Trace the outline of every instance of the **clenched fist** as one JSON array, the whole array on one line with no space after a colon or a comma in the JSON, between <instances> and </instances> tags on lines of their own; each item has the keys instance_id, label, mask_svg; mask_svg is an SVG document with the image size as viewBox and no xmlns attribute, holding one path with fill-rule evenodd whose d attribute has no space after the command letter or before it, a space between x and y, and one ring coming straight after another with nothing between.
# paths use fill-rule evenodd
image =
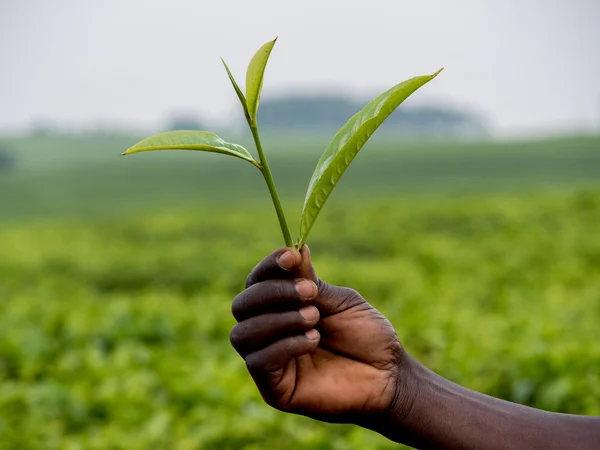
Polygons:
<instances>
[{"instance_id":1,"label":"clenched fist","mask_svg":"<svg viewBox=\"0 0 600 450\"><path fill-rule=\"evenodd\" d=\"M361 297L355 290L328 284L317 277L311 263L309 249L305 246L301 253L294 249L283 248L270 254L255 267L247 279L246 289L235 298L232 309L238 324L231 330L231 343L245 360L249 371L266 402L275 408L331 422L354 422L362 415L387 411L399 394L402 362L405 353L392 326L387 319Z\"/></svg>"}]
</instances>

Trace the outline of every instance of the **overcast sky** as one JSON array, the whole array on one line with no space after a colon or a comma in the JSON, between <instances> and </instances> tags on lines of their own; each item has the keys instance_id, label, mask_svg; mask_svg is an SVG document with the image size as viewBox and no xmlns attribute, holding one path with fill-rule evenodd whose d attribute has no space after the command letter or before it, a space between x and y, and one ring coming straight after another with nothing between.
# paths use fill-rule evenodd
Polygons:
<instances>
[{"instance_id":1,"label":"overcast sky","mask_svg":"<svg viewBox=\"0 0 600 450\"><path fill-rule=\"evenodd\" d=\"M485 113L499 133L517 133L544 130L556 132L579 129L600 130L600 0L328 0L219 0L0 0L0 130L24 129L36 121L47 121L65 126L86 127L96 123L141 128L160 127L173 111L195 111L214 122L227 122L237 110L236 99L218 58L223 55L242 85L247 62L257 48L272 37L280 36L267 69L264 95L274 96L300 89L342 92L358 97L376 94L407 77L431 73L444 65L445 71L408 101L414 104L437 101L460 105Z\"/></svg>"}]
</instances>

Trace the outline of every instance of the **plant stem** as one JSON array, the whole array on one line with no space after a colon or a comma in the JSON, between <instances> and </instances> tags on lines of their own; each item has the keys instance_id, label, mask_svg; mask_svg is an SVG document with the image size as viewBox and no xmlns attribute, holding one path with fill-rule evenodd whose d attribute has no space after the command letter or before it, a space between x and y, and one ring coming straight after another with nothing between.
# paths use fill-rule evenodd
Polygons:
<instances>
[{"instance_id":1,"label":"plant stem","mask_svg":"<svg viewBox=\"0 0 600 450\"><path fill-rule=\"evenodd\" d=\"M293 247L294 246L285 217L278 194L269 165L263 151L256 122L252 123L249 122L250 127L254 140L262 167L261 172L267 184L277 215L285 242L287 247Z\"/></svg>"}]
</instances>

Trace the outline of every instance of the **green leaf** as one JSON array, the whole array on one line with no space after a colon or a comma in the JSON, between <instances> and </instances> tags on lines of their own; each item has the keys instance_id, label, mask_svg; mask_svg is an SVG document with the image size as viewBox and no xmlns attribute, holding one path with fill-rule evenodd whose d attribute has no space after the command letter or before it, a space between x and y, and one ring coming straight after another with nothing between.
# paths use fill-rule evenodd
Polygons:
<instances>
[{"instance_id":1,"label":"green leaf","mask_svg":"<svg viewBox=\"0 0 600 450\"><path fill-rule=\"evenodd\" d=\"M261 169L260 165L244 147L236 144L228 143L215 134L207 131L171 131L151 136L143 140L126 150L122 155L127 155L140 152L159 150L189 150L204 151L224 154L236 157L247 161Z\"/></svg>"},{"instance_id":2,"label":"green leaf","mask_svg":"<svg viewBox=\"0 0 600 450\"><path fill-rule=\"evenodd\" d=\"M265 68L269 57L277 38L272 41L269 41L260 48L253 57L248 66L246 76L246 98L248 111L251 119L255 124L262 88Z\"/></svg>"},{"instance_id":3,"label":"green leaf","mask_svg":"<svg viewBox=\"0 0 600 450\"><path fill-rule=\"evenodd\" d=\"M382 94L370 102L359 112L355 115L340 129L326 148L318 163L310 181L302 213L298 249L305 243L308 235L320 211L341 177L354 158L370 137L391 113L407 98L419 88L437 76L443 70L441 69L432 75L415 77L397 85Z\"/></svg>"},{"instance_id":4,"label":"green leaf","mask_svg":"<svg viewBox=\"0 0 600 450\"><path fill-rule=\"evenodd\" d=\"M244 110L245 115L248 117L248 109L246 99L244 95L235 80L231 72L223 58L221 58L221 60L225 68L229 78L240 101Z\"/></svg>"}]
</instances>

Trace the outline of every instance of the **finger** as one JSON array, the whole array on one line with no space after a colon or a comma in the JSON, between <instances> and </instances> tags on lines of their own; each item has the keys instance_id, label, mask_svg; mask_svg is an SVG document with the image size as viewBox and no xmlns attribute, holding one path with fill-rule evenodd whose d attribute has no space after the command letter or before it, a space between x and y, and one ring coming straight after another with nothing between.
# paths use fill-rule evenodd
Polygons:
<instances>
[{"instance_id":1,"label":"finger","mask_svg":"<svg viewBox=\"0 0 600 450\"><path fill-rule=\"evenodd\" d=\"M266 401L271 404L273 402L272 395L283 375L284 370L293 357L299 357L312 351L316 348L319 342L320 336L319 332L313 328L305 333L288 337L275 342L267 347L250 354L245 357L247 368Z\"/></svg>"},{"instance_id":2,"label":"finger","mask_svg":"<svg viewBox=\"0 0 600 450\"><path fill-rule=\"evenodd\" d=\"M305 278L312 281L317 282L318 279L315 272L314 268L312 264L310 250L308 246L304 245L300 252L301 259L298 264L297 264L290 269L298 278Z\"/></svg>"},{"instance_id":3,"label":"finger","mask_svg":"<svg viewBox=\"0 0 600 450\"><path fill-rule=\"evenodd\" d=\"M298 309L299 307L317 296L318 290L316 284L312 281L300 279L290 279L286 280L272 280L264 281L254 284L236 296L232 305L232 312L237 321L240 322L252 317L267 313L286 311L293 309Z\"/></svg>"},{"instance_id":4,"label":"finger","mask_svg":"<svg viewBox=\"0 0 600 450\"><path fill-rule=\"evenodd\" d=\"M265 314L245 320L235 325L232 329L230 335L230 341L232 345L242 357L246 357L248 354L264 348L285 337L295 334L302 333L314 327L318 321L319 317L319 313L316 307L312 306L308 306L296 311L289 311L282 313L277 313Z\"/></svg>"},{"instance_id":5,"label":"finger","mask_svg":"<svg viewBox=\"0 0 600 450\"><path fill-rule=\"evenodd\" d=\"M247 288L259 282L269 279L283 279L293 277L292 268L300 264L302 258L299 252L293 248L281 248L271 253L255 266L247 278L246 283Z\"/></svg>"}]
</instances>

